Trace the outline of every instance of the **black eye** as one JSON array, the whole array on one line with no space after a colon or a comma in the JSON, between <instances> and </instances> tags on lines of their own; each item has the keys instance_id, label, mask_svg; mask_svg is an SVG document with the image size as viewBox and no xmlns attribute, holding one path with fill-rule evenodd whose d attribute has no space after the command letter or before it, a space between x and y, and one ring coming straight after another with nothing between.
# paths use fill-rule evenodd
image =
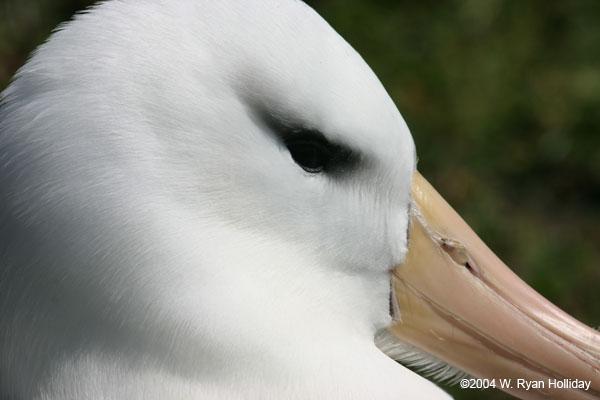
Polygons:
<instances>
[{"instance_id":1,"label":"black eye","mask_svg":"<svg viewBox=\"0 0 600 400\"><path fill-rule=\"evenodd\" d=\"M335 151L327 144L313 138L300 137L302 138L292 138L286 141L286 145L293 159L301 168L310 173L319 173L325 170Z\"/></svg>"}]
</instances>

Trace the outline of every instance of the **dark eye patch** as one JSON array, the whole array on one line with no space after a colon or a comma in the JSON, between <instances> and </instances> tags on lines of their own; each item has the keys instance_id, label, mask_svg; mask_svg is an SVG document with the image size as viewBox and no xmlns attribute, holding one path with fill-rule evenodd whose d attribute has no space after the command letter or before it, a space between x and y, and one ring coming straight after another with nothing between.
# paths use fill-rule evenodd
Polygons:
<instances>
[{"instance_id":1,"label":"dark eye patch","mask_svg":"<svg viewBox=\"0 0 600 400\"><path fill-rule=\"evenodd\" d=\"M344 146L330 142L318 131L301 130L285 135L283 140L295 163L309 173L338 173L346 171L357 164L359 157L351 150Z\"/></svg>"},{"instance_id":2,"label":"dark eye patch","mask_svg":"<svg viewBox=\"0 0 600 400\"><path fill-rule=\"evenodd\" d=\"M308 173L315 174L324 173L330 175L344 175L356 169L362 162L361 153L343 144L328 140L323 133L318 130L309 128L303 123L284 118L280 113L267 112L263 109L256 107L254 112L273 135L275 139L285 146L294 162Z\"/></svg>"},{"instance_id":3,"label":"dark eye patch","mask_svg":"<svg viewBox=\"0 0 600 400\"><path fill-rule=\"evenodd\" d=\"M318 173L323 171L331 158L332 154L332 149L326 144L320 143L320 141L315 141L308 138L293 138L285 143L294 161L302 168L306 171L312 173Z\"/></svg>"}]
</instances>

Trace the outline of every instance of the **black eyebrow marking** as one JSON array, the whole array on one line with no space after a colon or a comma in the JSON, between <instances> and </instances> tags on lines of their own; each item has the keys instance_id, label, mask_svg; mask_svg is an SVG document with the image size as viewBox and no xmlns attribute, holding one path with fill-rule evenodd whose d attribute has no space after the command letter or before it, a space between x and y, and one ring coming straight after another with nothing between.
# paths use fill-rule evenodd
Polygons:
<instances>
[{"instance_id":1,"label":"black eyebrow marking","mask_svg":"<svg viewBox=\"0 0 600 400\"><path fill-rule=\"evenodd\" d=\"M355 168L358 164L360 157L353 151L346 146L331 142L325 138L321 132L312 130L297 130L293 132L284 132L282 136L282 140L288 147L300 143L315 146L321 148L323 152L327 152L327 160L324 166L324 172L329 173L345 173Z\"/></svg>"},{"instance_id":2,"label":"black eyebrow marking","mask_svg":"<svg viewBox=\"0 0 600 400\"><path fill-rule=\"evenodd\" d=\"M267 114L263 116L263 120L278 141L287 146L294 143L309 143L327 149L330 155L327 163L324 169L325 173L333 175L345 175L357 169L361 163L362 157L361 153L344 144L334 141L329 140L322 132L316 129L310 128L303 124L277 118L272 115Z\"/></svg>"}]
</instances>

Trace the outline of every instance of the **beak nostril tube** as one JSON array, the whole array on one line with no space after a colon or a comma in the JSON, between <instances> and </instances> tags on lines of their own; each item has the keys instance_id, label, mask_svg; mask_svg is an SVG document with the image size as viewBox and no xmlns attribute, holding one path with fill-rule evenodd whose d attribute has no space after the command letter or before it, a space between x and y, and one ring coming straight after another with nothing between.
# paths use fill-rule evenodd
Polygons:
<instances>
[{"instance_id":1,"label":"beak nostril tube","mask_svg":"<svg viewBox=\"0 0 600 400\"><path fill-rule=\"evenodd\" d=\"M470 256L467 250L464 245L460 242L456 240L447 238L439 238L438 241L441 247L452 259L455 263L464 267L471 273L476 277L480 277L480 271L476 264Z\"/></svg>"},{"instance_id":2,"label":"beak nostril tube","mask_svg":"<svg viewBox=\"0 0 600 400\"><path fill-rule=\"evenodd\" d=\"M467 262L464 266L466 267L468 271L475 275L477 275L473 267Z\"/></svg>"}]
</instances>

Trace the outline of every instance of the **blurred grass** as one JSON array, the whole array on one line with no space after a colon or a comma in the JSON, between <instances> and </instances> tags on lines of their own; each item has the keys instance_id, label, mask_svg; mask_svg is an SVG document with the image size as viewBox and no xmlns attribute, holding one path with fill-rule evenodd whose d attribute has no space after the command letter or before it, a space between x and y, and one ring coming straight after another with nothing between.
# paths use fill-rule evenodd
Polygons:
<instances>
[{"instance_id":1,"label":"blurred grass","mask_svg":"<svg viewBox=\"0 0 600 400\"><path fill-rule=\"evenodd\" d=\"M600 165L600 2L594 0L526 2L491 0L431 1L365 0L310 0L310 4L344 37L359 51L381 79L411 128L418 148L420 170L515 272L551 301L589 325L599 327L600 321ZM84 0L4 0L0 5L0 89L5 87L15 70L24 63L29 53L46 38L55 26L93 2ZM496 391L469 391L451 388L456 399L510 398Z\"/></svg>"}]
</instances>

